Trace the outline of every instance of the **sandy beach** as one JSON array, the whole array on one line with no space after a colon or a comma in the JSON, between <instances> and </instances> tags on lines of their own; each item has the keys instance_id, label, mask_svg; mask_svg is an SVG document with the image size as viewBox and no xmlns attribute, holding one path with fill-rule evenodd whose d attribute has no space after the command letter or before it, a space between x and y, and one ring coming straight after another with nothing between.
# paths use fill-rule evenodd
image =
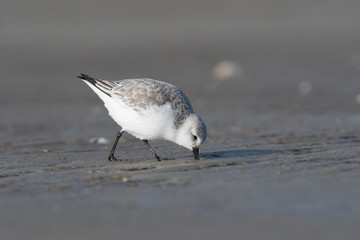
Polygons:
<instances>
[{"instance_id":1,"label":"sandy beach","mask_svg":"<svg viewBox=\"0 0 360 240\"><path fill-rule=\"evenodd\" d=\"M360 32L358 26L360 4L354 1L334 2L317 0L292 3L280 0L256 4L251 1L223 1L219 2L185 1L179 4L162 1L135 3L130 1L97 3L77 1L52 3L36 0L30 4L17 1L5 1L0 9L1 86L0 91L0 239L97 239L101 238L144 239L358 239L360 219L360 94ZM169 82L181 88L191 100L195 111L201 115L208 127L208 138L200 149L200 161L193 160L189 150L166 141L152 141L152 145L160 156L175 159L157 162L141 141L126 133L120 141L115 155L123 161L109 162L107 156L119 128L109 116L100 99L76 76L81 72L108 80L141 77L147 77Z\"/></svg>"}]
</instances>

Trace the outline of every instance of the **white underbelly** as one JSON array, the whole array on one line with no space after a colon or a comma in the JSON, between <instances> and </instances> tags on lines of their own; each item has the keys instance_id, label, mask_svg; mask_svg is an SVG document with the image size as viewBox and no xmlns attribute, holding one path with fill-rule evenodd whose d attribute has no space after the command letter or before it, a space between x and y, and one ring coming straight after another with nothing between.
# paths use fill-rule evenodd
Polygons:
<instances>
[{"instance_id":1,"label":"white underbelly","mask_svg":"<svg viewBox=\"0 0 360 240\"><path fill-rule=\"evenodd\" d=\"M170 103L164 105L160 107L158 106L153 106L146 110L136 111L124 104L117 101L114 101L109 103L105 103L105 105L109 111L109 115L121 126L123 130L140 139L152 140L159 139L172 139L174 131L174 114L171 107Z\"/></svg>"}]
</instances>

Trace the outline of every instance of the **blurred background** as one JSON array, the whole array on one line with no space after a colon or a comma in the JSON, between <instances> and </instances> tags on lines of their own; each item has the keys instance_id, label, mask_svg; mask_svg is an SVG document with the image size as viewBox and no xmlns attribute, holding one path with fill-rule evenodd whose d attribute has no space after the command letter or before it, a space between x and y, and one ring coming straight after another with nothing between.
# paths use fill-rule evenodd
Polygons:
<instances>
[{"instance_id":1,"label":"blurred background","mask_svg":"<svg viewBox=\"0 0 360 240\"><path fill-rule=\"evenodd\" d=\"M104 79L112 80L139 77L147 77L169 82L181 87L198 106L205 106L210 111L217 111L220 107L239 111L271 109L286 111L358 111L360 100L359 78L360 74L360 2L356 0L309 0L297 1L275 0L267 1L233 0L211 1L194 0L174 1L155 0L151 1L92 1L74 0L70 1L38 0L27 1L13 0L2 0L0 4L0 69L1 73L0 106L19 104L52 104L95 103L99 101L76 76L80 72Z\"/></svg>"},{"instance_id":2,"label":"blurred background","mask_svg":"<svg viewBox=\"0 0 360 240\"><path fill-rule=\"evenodd\" d=\"M185 0L179 1L157 0L145 1L119 0L0 0L0 7L0 220L1 239L69 239L94 239L132 235L149 238L144 229L153 236L167 235L162 239L213 239L250 236L255 239L316 239L344 239L345 235L358 237L360 209L359 177L360 61L360 0ZM105 160L118 127L109 117L100 99L77 77L79 73L109 80L142 77L154 78L177 85L190 97L195 110L207 123L209 136L200 151L204 161L193 162L189 151L166 141L155 141L151 144L161 156L174 157L174 161L155 162L143 144L128 135L121 139L119 155L127 161L112 163ZM98 144L103 137L105 144Z\"/></svg>"}]
</instances>

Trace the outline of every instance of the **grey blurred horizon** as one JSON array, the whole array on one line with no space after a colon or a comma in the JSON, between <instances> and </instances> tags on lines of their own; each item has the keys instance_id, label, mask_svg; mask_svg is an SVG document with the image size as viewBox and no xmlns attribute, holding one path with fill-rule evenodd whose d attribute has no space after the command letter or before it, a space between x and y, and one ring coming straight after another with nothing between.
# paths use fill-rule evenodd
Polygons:
<instances>
[{"instance_id":1,"label":"grey blurred horizon","mask_svg":"<svg viewBox=\"0 0 360 240\"><path fill-rule=\"evenodd\" d=\"M0 239L97 239L112 238L133 239L325 239L358 239L360 218L360 156L359 152L360 132L360 0L251 1L219 0L215 1L193 0L174 1L158 0L154 1L0 0L0 70L1 76L0 99L0 210ZM156 161L141 141L127 134L120 139L116 154L121 161L107 161L114 137L119 127L108 115L103 103L89 87L76 77L80 73L108 80L142 77L154 78L177 85L188 95L195 110L206 123L209 135L200 149L200 161L194 160L189 150L168 141L152 141L151 145L160 156L173 160Z\"/></svg>"},{"instance_id":2,"label":"grey blurred horizon","mask_svg":"<svg viewBox=\"0 0 360 240\"><path fill-rule=\"evenodd\" d=\"M196 100L198 94L204 98L237 99L241 104L234 106L238 111L250 108L262 108L306 110L311 109L326 111L333 108L353 111L359 109L355 98L359 94L360 60L360 41L359 16L360 5L359 1L327 1L323 0L289 1L282 0L264 1L237 1L233 0L217 1L102 1L47 1L41 0L25 1L3 0L0 6L1 58L0 66L2 78L0 104L59 103L69 104L74 101L97 101L76 77L80 71L96 77L110 80L139 77L149 77L176 84ZM212 68L222 61L235 62L242 73L224 81L215 81ZM299 92L299 86L305 82L305 94Z\"/></svg>"}]
</instances>

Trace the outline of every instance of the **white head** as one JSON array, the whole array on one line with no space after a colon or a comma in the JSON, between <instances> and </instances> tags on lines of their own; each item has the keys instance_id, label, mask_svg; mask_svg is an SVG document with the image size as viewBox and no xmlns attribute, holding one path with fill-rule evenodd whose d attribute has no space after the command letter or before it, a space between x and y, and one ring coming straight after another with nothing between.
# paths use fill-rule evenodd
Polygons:
<instances>
[{"instance_id":1,"label":"white head","mask_svg":"<svg viewBox=\"0 0 360 240\"><path fill-rule=\"evenodd\" d=\"M193 151L194 157L194 159L199 159L199 148L201 144L205 141L207 134L207 130L206 126L204 122L197 114L193 113L191 113L179 127L177 133L177 135L175 141L178 144Z\"/></svg>"}]
</instances>

